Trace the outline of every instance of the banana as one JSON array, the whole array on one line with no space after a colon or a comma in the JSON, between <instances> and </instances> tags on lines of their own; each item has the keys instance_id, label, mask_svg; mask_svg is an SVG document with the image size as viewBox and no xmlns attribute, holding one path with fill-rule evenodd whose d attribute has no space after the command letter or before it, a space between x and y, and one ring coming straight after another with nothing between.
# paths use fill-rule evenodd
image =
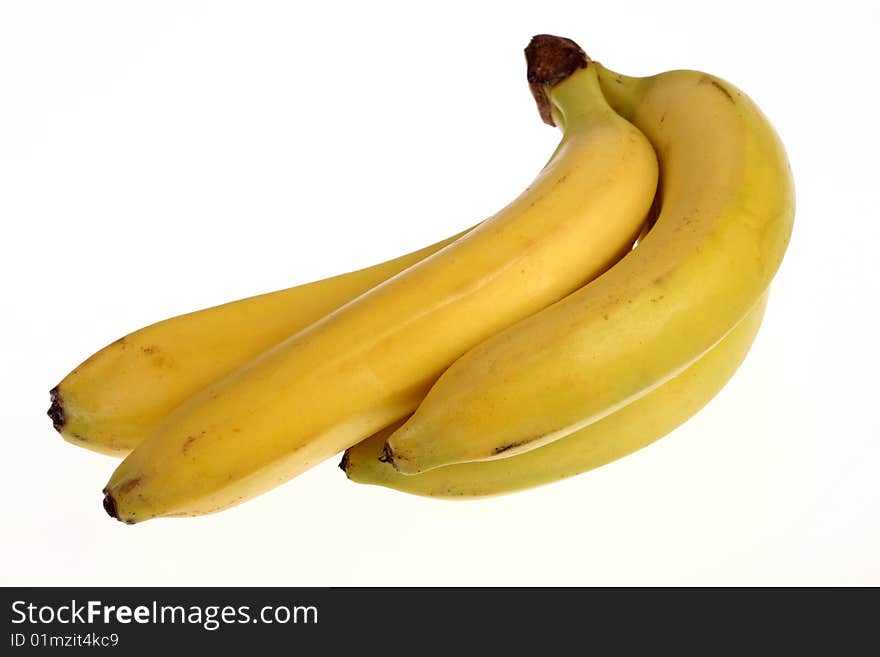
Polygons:
<instances>
[{"instance_id":1,"label":"banana","mask_svg":"<svg viewBox=\"0 0 880 657\"><path fill-rule=\"evenodd\" d=\"M457 241L379 285L271 349L181 405L117 467L105 489L105 510L128 524L157 517L196 515L221 510L267 491L412 412L435 379L460 355L491 335L572 292L609 267L631 247L651 206L657 182L657 157L643 134L609 108L600 89L596 70L570 42L527 49L530 81L543 99L543 117L562 126L563 136L558 148L531 186L509 205Z\"/></svg>"},{"instance_id":2,"label":"banana","mask_svg":"<svg viewBox=\"0 0 880 657\"><path fill-rule=\"evenodd\" d=\"M758 332L766 305L766 292L738 326L708 352L682 372L657 388L607 416L559 440L536 449L504 459L457 464L433 469L418 475L404 475L393 468L383 456L384 442L399 424L393 425L347 450L340 465L350 480L359 483L377 485L421 496L457 499L505 494L561 480L604 465L644 447L664 436L693 416L723 388L744 359Z\"/></svg>"},{"instance_id":3,"label":"banana","mask_svg":"<svg viewBox=\"0 0 880 657\"><path fill-rule=\"evenodd\" d=\"M459 239L467 231L417 251L371 267L283 290L251 297L164 320L129 334L103 348L78 366L50 391L51 405L48 413L56 429L70 443L106 454L125 457L178 406L204 388L235 370L276 344L306 327L382 282Z\"/></svg>"},{"instance_id":4,"label":"banana","mask_svg":"<svg viewBox=\"0 0 880 657\"><path fill-rule=\"evenodd\" d=\"M613 108L643 131L655 148L660 162L659 213L655 224L636 248L601 276L572 295L483 342L452 365L439 379L412 417L386 440L386 456L403 474L414 474L448 464L508 457L545 445L606 416L681 372L720 341L765 292L781 262L792 229L794 210L793 184L784 148L767 119L747 96L727 82L698 71L674 71L639 79L619 75L596 63L603 91Z\"/></svg>"}]
</instances>

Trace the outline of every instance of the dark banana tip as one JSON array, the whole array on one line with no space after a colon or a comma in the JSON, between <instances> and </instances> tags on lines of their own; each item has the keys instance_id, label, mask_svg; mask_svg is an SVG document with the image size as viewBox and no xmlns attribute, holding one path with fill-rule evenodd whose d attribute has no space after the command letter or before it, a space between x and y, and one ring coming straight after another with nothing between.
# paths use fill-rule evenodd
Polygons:
<instances>
[{"instance_id":1,"label":"dark banana tip","mask_svg":"<svg viewBox=\"0 0 880 657\"><path fill-rule=\"evenodd\" d=\"M50 390L50 400L51 404L47 414L51 420L55 429L60 432L66 424L66 418L63 405L63 400L57 386Z\"/></svg>"},{"instance_id":2,"label":"dark banana tip","mask_svg":"<svg viewBox=\"0 0 880 657\"><path fill-rule=\"evenodd\" d=\"M110 517L115 519L120 520L117 510L116 503L110 492L104 490L105 493L103 501L103 507L106 512Z\"/></svg>"},{"instance_id":3,"label":"dark banana tip","mask_svg":"<svg viewBox=\"0 0 880 657\"><path fill-rule=\"evenodd\" d=\"M542 120L551 126L555 126L546 89L553 87L566 79L579 69L587 67L590 59L575 42L567 38L544 34L533 36L525 51L527 66L527 80Z\"/></svg>"},{"instance_id":4,"label":"dark banana tip","mask_svg":"<svg viewBox=\"0 0 880 657\"><path fill-rule=\"evenodd\" d=\"M347 474L348 474L348 468L350 460L350 455L348 449L346 449L338 465L341 470Z\"/></svg>"}]
</instances>

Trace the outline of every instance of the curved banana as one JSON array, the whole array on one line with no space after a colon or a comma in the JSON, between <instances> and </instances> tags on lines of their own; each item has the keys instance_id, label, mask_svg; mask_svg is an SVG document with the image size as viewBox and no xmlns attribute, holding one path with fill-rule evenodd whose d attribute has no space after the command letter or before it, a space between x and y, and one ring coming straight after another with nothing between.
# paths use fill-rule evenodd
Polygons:
<instances>
[{"instance_id":1,"label":"curved banana","mask_svg":"<svg viewBox=\"0 0 880 657\"><path fill-rule=\"evenodd\" d=\"M602 87L611 105L643 131L655 147L660 162L659 215L654 226L635 249L603 275L565 299L483 342L451 366L436 383L414 415L386 441L387 456L402 473L413 474L448 464L507 457L539 447L582 428L634 400L680 372L720 341L767 289L780 264L792 229L794 209L793 183L784 148L769 122L749 98L725 81L697 71L674 71L643 79L621 76L597 64Z\"/></svg>"},{"instance_id":2,"label":"curved banana","mask_svg":"<svg viewBox=\"0 0 880 657\"><path fill-rule=\"evenodd\" d=\"M404 475L394 469L383 456L384 441L399 424L386 429L347 450L340 465L351 481L382 486L421 496L457 499L505 494L561 480L604 465L644 447L664 436L693 416L723 388L744 359L758 332L766 305L766 293L740 324L706 354L682 372L657 388L607 416L559 440L536 449L504 459L457 464L433 469L418 475Z\"/></svg>"},{"instance_id":3,"label":"curved banana","mask_svg":"<svg viewBox=\"0 0 880 657\"><path fill-rule=\"evenodd\" d=\"M178 406L211 383L227 375L279 342L301 330L377 285L463 236L467 231L417 251L371 267L275 292L259 295L167 319L133 332L103 348L74 369L50 392L51 406L48 413L56 429L68 442L105 454L123 456L130 452Z\"/></svg>"},{"instance_id":4,"label":"curved banana","mask_svg":"<svg viewBox=\"0 0 880 657\"><path fill-rule=\"evenodd\" d=\"M559 47L552 52L533 49L528 53L530 77L547 87L547 113L564 127L561 145L531 186L514 202L452 244L388 280L261 355L180 406L120 464L105 488L105 508L111 516L130 523L161 516L195 515L217 511L267 491L412 412L438 375L465 351L500 330L558 300L610 266L627 251L638 234L656 191L657 161L653 150L643 135L609 107L600 90L596 71L575 49Z\"/></svg>"}]
</instances>

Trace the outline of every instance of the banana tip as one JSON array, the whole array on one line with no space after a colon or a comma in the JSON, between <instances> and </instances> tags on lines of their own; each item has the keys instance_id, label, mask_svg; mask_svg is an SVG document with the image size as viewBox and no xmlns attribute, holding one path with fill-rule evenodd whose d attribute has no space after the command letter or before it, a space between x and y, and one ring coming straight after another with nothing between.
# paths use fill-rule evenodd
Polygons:
<instances>
[{"instance_id":1,"label":"banana tip","mask_svg":"<svg viewBox=\"0 0 880 657\"><path fill-rule=\"evenodd\" d=\"M50 407L47 412L47 414L51 420L55 429L60 432L66 424L66 418L64 410L63 400L57 385L50 392Z\"/></svg>"},{"instance_id":2,"label":"banana tip","mask_svg":"<svg viewBox=\"0 0 880 657\"><path fill-rule=\"evenodd\" d=\"M338 465L338 466L348 477L348 469L350 458L349 450L346 449Z\"/></svg>"},{"instance_id":3,"label":"banana tip","mask_svg":"<svg viewBox=\"0 0 880 657\"><path fill-rule=\"evenodd\" d=\"M573 40L562 37L545 34L533 36L525 51L527 66L527 80L542 120L551 126L555 126L547 91L569 77L579 69L587 67L590 59Z\"/></svg>"},{"instance_id":4,"label":"banana tip","mask_svg":"<svg viewBox=\"0 0 880 657\"><path fill-rule=\"evenodd\" d=\"M120 520L117 510L116 503L110 492L105 490L104 493L103 503L103 507L106 512L110 517L115 519Z\"/></svg>"}]
</instances>

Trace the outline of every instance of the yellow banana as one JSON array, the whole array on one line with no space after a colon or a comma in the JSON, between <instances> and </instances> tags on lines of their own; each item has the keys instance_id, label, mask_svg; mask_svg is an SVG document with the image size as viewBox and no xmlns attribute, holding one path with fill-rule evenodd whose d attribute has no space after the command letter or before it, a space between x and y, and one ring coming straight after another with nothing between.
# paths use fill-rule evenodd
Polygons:
<instances>
[{"instance_id":1,"label":"yellow banana","mask_svg":"<svg viewBox=\"0 0 880 657\"><path fill-rule=\"evenodd\" d=\"M100 350L70 372L50 393L52 403L48 413L56 429L72 444L110 455L124 456L137 446L175 408L211 383L232 372L268 349L377 285L463 236L465 232L417 251L371 267L287 289L248 298L164 320L129 334Z\"/></svg>"},{"instance_id":2,"label":"yellow banana","mask_svg":"<svg viewBox=\"0 0 880 657\"><path fill-rule=\"evenodd\" d=\"M659 215L654 226L636 248L599 278L563 300L483 342L451 366L435 384L413 416L386 440L387 457L406 475L449 464L508 457L552 442L608 415L682 371L721 340L765 292L782 259L791 232L794 212L793 183L783 146L770 124L753 102L730 83L697 71L675 71L641 79L622 76L596 64L604 93L613 107L643 131L657 151L660 164Z\"/></svg>"},{"instance_id":3,"label":"yellow banana","mask_svg":"<svg viewBox=\"0 0 880 657\"><path fill-rule=\"evenodd\" d=\"M417 495L442 498L482 497L509 493L561 480L601 466L642 448L662 437L692 417L723 388L745 357L759 330L767 299L766 292L738 326L708 352L682 372L657 388L607 416L561 439L533 450L504 459L457 464L433 469L418 475L404 475L394 469L383 456L384 441L398 425L393 425L347 450L340 466L352 481L386 487Z\"/></svg>"},{"instance_id":4,"label":"yellow banana","mask_svg":"<svg viewBox=\"0 0 880 657\"><path fill-rule=\"evenodd\" d=\"M491 335L570 293L610 266L627 251L638 234L656 192L657 164L653 149L640 132L610 109L601 92L596 71L575 47L560 45L551 51L528 50L530 81L545 93L545 119L552 117L564 129L560 146L531 186L515 201L457 241L374 288L271 349L181 405L118 466L105 489L105 508L111 515L130 523L162 516L196 515L221 510L272 488L412 412L434 380L461 354Z\"/></svg>"}]
</instances>

